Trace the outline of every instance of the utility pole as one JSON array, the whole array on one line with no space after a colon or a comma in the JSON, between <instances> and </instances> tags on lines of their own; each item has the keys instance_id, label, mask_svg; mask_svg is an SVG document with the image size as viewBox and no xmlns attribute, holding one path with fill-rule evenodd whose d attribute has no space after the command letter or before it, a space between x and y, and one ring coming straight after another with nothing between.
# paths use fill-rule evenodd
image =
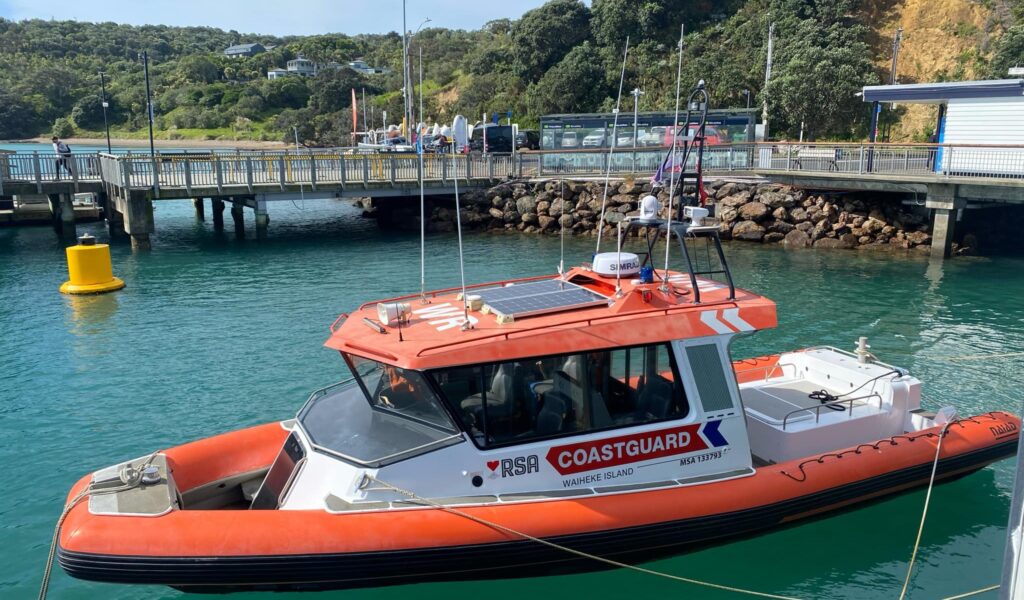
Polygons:
<instances>
[{"instance_id":1,"label":"utility pole","mask_svg":"<svg viewBox=\"0 0 1024 600\"><path fill-rule=\"evenodd\" d=\"M898 28L894 36L890 77L890 85L895 85L897 82L897 68L898 58L901 42L903 32L903 28Z\"/></svg>"},{"instance_id":2,"label":"utility pole","mask_svg":"<svg viewBox=\"0 0 1024 600\"><path fill-rule=\"evenodd\" d=\"M149 128L149 139L150 143L151 159L155 159L154 130L154 112L151 94L151 90L148 66L148 53L144 50L139 56L143 63L145 80L147 103L147 108Z\"/></svg>"},{"instance_id":3,"label":"utility pole","mask_svg":"<svg viewBox=\"0 0 1024 600\"><path fill-rule=\"evenodd\" d=\"M419 122L423 122L424 118L423 97L423 70L422 47L422 43L418 43L419 59L419 119L417 122L417 128ZM417 138L422 132L417 131Z\"/></svg>"},{"instance_id":4,"label":"utility pole","mask_svg":"<svg viewBox=\"0 0 1024 600\"><path fill-rule=\"evenodd\" d=\"M634 98L633 141L633 148L635 149L637 145L638 125L638 107L639 97L645 93L637 87L632 90L631 93Z\"/></svg>"},{"instance_id":5,"label":"utility pole","mask_svg":"<svg viewBox=\"0 0 1024 600\"><path fill-rule=\"evenodd\" d=\"M772 64L774 40L774 35L775 23L770 23L768 36L766 66L765 79L765 84L763 100L762 120L763 126L763 136L766 141L769 136L768 105L768 96L767 91L772 71Z\"/></svg>"},{"instance_id":6,"label":"utility pole","mask_svg":"<svg viewBox=\"0 0 1024 600\"><path fill-rule=\"evenodd\" d=\"M403 69L403 98L404 106L403 119L407 125L410 119L410 111L409 90L410 86L408 64L408 32L406 24L406 0L403 0L403 51L402 55ZM408 136L408 124L403 134Z\"/></svg>"},{"instance_id":7,"label":"utility pole","mask_svg":"<svg viewBox=\"0 0 1024 600\"><path fill-rule=\"evenodd\" d=\"M106 97L105 88L105 80L104 76L105 74L102 70L97 72L100 78L101 88L101 103L103 114L106 137L106 142L108 153L112 152L111 147L110 134L107 111L109 104Z\"/></svg>"},{"instance_id":8,"label":"utility pole","mask_svg":"<svg viewBox=\"0 0 1024 600\"><path fill-rule=\"evenodd\" d=\"M362 95L363 117L363 127L365 135L364 140L369 131L368 124L373 122L371 118L368 123L367 112L366 99L365 92L365 88L362 88Z\"/></svg>"}]
</instances>

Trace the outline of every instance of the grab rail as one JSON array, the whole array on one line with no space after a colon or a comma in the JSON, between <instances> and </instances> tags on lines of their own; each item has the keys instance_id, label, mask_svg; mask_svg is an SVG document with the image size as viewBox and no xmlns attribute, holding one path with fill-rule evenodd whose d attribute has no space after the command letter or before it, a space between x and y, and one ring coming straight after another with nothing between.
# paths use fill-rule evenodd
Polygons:
<instances>
[{"instance_id":1,"label":"grab rail","mask_svg":"<svg viewBox=\"0 0 1024 600\"><path fill-rule=\"evenodd\" d=\"M793 376L796 377L797 364L793 363L776 363L772 365L766 365L744 369L740 371L736 371L737 375L751 372L755 372L759 370L765 371L764 380L766 383L771 377L773 372L777 369L782 369L782 376L786 376L784 371L785 367L793 367L795 371Z\"/></svg>"},{"instance_id":2,"label":"grab rail","mask_svg":"<svg viewBox=\"0 0 1024 600\"><path fill-rule=\"evenodd\" d=\"M350 314L342 312L329 327L330 332L333 334L336 330L339 325L339 323L344 321L348 319L349 315Z\"/></svg>"},{"instance_id":3,"label":"grab rail","mask_svg":"<svg viewBox=\"0 0 1024 600\"><path fill-rule=\"evenodd\" d=\"M847 399L823 403L819 406L797 409L786 414L783 419L782 428L785 431L789 417L795 414L808 411L815 411L815 424L820 423L820 412L822 408L835 406L839 406L849 403L849 408L842 409L849 412L849 418L853 417L853 402L867 398L876 397L879 401L878 407L881 412L883 400L880 394L874 392L864 396L860 396Z\"/></svg>"}]
</instances>

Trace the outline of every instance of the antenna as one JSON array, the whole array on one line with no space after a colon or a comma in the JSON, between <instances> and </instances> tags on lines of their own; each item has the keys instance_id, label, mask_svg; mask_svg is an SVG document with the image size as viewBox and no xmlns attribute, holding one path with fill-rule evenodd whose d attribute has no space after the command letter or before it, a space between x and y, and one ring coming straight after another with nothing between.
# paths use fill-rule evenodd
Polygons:
<instances>
[{"instance_id":1,"label":"antenna","mask_svg":"<svg viewBox=\"0 0 1024 600\"><path fill-rule=\"evenodd\" d=\"M564 232L565 230L563 218L565 214L564 185L564 178L560 180L560 200L561 210L559 215L560 233L560 258L558 268L559 275L564 275Z\"/></svg>"},{"instance_id":2,"label":"antenna","mask_svg":"<svg viewBox=\"0 0 1024 600\"><path fill-rule=\"evenodd\" d=\"M669 162L670 166L670 186L668 204L668 218L666 224L666 232L665 265L663 283L659 290L665 293L670 292L669 279L669 252L671 245L671 229L673 210L673 204L675 192L675 161L678 136L678 128L679 106L681 90L681 70L685 29L685 25L681 25L681 32L678 47L678 58L675 105L673 128L672 145ZM688 134L689 124L689 110L687 116L687 121L684 125L684 129Z\"/></svg>"},{"instance_id":3,"label":"antenna","mask_svg":"<svg viewBox=\"0 0 1024 600\"><path fill-rule=\"evenodd\" d=\"M424 163L422 138L418 134L416 145L418 157L420 193L420 211L421 255L420 260L421 300L423 304L429 303L425 294L425 205L424 178Z\"/></svg>"},{"instance_id":4,"label":"antenna","mask_svg":"<svg viewBox=\"0 0 1024 600\"><path fill-rule=\"evenodd\" d=\"M458 182L459 174L458 173L457 162L453 153L452 158L455 166L454 173L455 209L456 207L459 263L462 292L462 300L464 316L463 330L473 329L468 314L468 301L466 291L461 224L461 215L458 186ZM470 160L467 154L465 160Z\"/></svg>"},{"instance_id":5,"label":"antenna","mask_svg":"<svg viewBox=\"0 0 1024 600\"><path fill-rule=\"evenodd\" d=\"M618 119L621 102L625 70L629 49L629 37L627 36L625 45L615 110L614 108L613 130L609 147L609 151L604 184L604 193L602 202L600 218L598 222L598 232L595 253L600 252L601 235L603 230L608 194L610 174L612 162L612 158L617 136L617 129Z\"/></svg>"}]
</instances>

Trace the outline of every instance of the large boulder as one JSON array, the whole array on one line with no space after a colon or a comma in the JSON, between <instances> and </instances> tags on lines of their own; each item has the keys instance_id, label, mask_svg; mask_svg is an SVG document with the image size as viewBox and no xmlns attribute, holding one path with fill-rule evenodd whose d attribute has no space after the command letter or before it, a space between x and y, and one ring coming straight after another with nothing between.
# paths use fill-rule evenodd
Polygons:
<instances>
[{"instance_id":1,"label":"large boulder","mask_svg":"<svg viewBox=\"0 0 1024 600\"><path fill-rule=\"evenodd\" d=\"M718 187L715 193L715 197L718 199L722 199L727 197L737 192L739 188L735 182L727 182Z\"/></svg>"},{"instance_id":2,"label":"large boulder","mask_svg":"<svg viewBox=\"0 0 1024 600\"><path fill-rule=\"evenodd\" d=\"M631 181L624 181L618 188L618 194L636 194L642 192L642 184L638 184L635 180Z\"/></svg>"},{"instance_id":3,"label":"large boulder","mask_svg":"<svg viewBox=\"0 0 1024 600\"><path fill-rule=\"evenodd\" d=\"M521 214L514 210L510 210L503 213L503 220L507 223L517 223L521 221Z\"/></svg>"},{"instance_id":4,"label":"large boulder","mask_svg":"<svg viewBox=\"0 0 1024 600\"><path fill-rule=\"evenodd\" d=\"M928 233L919 231L911 232L906 234L906 238L911 246L915 246L929 244L931 241L931 237Z\"/></svg>"},{"instance_id":5,"label":"large boulder","mask_svg":"<svg viewBox=\"0 0 1024 600\"><path fill-rule=\"evenodd\" d=\"M734 226L731 233L732 239L748 241L755 241L760 242L764 238L765 232L764 228L752 221L741 221Z\"/></svg>"},{"instance_id":6,"label":"large boulder","mask_svg":"<svg viewBox=\"0 0 1024 600\"><path fill-rule=\"evenodd\" d=\"M783 234L776 232L770 232L765 235L763 239L763 243L777 243L783 241L785 236Z\"/></svg>"},{"instance_id":7,"label":"large boulder","mask_svg":"<svg viewBox=\"0 0 1024 600\"><path fill-rule=\"evenodd\" d=\"M554 229L557 225L557 219L550 216L539 215L538 220L538 227L542 230Z\"/></svg>"},{"instance_id":8,"label":"large boulder","mask_svg":"<svg viewBox=\"0 0 1024 600\"><path fill-rule=\"evenodd\" d=\"M785 235L783 242L783 244L787 247L803 248L810 247L812 242L810 236L805 232L798 229L794 229Z\"/></svg>"},{"instance_id":9,"label":"large boulder","mask_svg":"<svg viewBox=\"0 0 1024 600\"><path fill-rule=\"evenodd\" d=\"M789 218L792 222L797 223L807 220L808 216L807 210L801 207L795 207L789 210Z\"/></svg>"},{"instance_id":10,"label":"large boulder","mask_svg":"<svg viewBox=\"0 0 1024 600\"><path fill-rule=\"evenodd\" d=\"M493 207L488 210L491 217L498 219L503 219L504 215L503 211L498 208Z\"/></svg>"},{"instance_id":11,"label":"large boulder","mask_svg":"<svg viewBox=\"0 0 1024 600\"><path fill-rule=\"evenodd\" d=\"M740 207L739 212L740 217L748 221L760 221L765 219L770 212L768 206L760 202L750 202Z\"/></svg>"},{"instance_id":12,"label":"large boulder","mask_svg":"<svg viewBox=\"0 0 1024 600\"><path fill-rule=\"evenodd\" d=\"M539 213L544 213L548 212L551 204L548 200L544 200L542 201L538 201L536 207L536 211Z\"/></svg>"},{"instance_id":13,"label":"large boulder","mask_svg":"<svg viewBox=\"0 0 1024 600\"><path fill-rule=\"evenodd\" d=\"M753 195L749 190L744 190L728 196L722 197L719 203L728 207L738 207L748 203L752 199Z\"/></svg>"},{"instance_id":14,"label":"large boulder","mask_svg":"<svg viewBox=\"0 0 1024 600\"><path fill-rule=\"evenodd\" d=\"M725 208L718 212L719 220L725 223L729 223L736 220L738 217L738 211L734 208Z\"/></svg>"},{"instance_id":15,"label":"large boulder","mask_svg":"<svg viewBox=\"0 0 1024 600\"><path fill-rule=\"evenodd\" d=\"M772 208L785 207L787 208L793 206L796 202L795 197L785 189L784 190L774 191L773 190L761 191L756 198L761 202Z\"/></svg>"},{"instance_id":16,"label":"large boulder","mask_svg":"<svg viewBox=\"0 0 1024 600\"><path fill-rule=\"evenodd\" d=\"M520 213L533 213L537 212L537 201L531 196L520 196L516 201L516 210Z\"/></svg>"},{"instance_id":17,"label":"large boulder","mask_svg":"<svg viewBox=\"0 0 1024 600\"><path fill-rule=\"evenodd\" d=\"M538 223L539 218L537 213L531 212L523 213L521 218L522 222L532 225Z\"/></svg>"},{"instance_id":18,"label":"large boulder","mask_svg":"<svg viewBox=\"0 0 1024 600\"><path fill-rule=\"evenodd\" d=\"M784 236L795 229L795 226L785 221L779 220L774 220L766 223L766 230L770 233L778 233Z\"/></svg>"}]
</instances>

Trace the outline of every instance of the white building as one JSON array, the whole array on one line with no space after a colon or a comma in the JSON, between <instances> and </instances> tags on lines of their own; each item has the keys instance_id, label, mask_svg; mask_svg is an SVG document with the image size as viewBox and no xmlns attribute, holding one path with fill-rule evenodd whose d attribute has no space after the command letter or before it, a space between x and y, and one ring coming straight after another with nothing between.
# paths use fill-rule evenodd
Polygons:
<instances>
[{"instance_id":1,"label":"white building","mask_svg":"<svg viewBox=\"0 0 1024 600\"><path fill-rule=\"evenodd\" d=\"M300 55L298 58L291 60L286 63L287 71L291 74L302 76L315 76L317 72L317 66L313 61L306 59Z\"/></svg>"},{"instance_id":2,"label":"white building","mask_svg":"<svg viewBox=\"0 0 1024 600\"><path fill-rule=\"evenodd\" d=\"M955 145L1020 145L1024 139L1024 79L994 80L869 86L863 88L864 102L903 104L933 104L938 106L935 141L940 144ZM956 173L1024 173L1024 151L1017 149L974 149L958 150L939 147L933 165L937 172Z\"/></svg>"}]
</instances>

